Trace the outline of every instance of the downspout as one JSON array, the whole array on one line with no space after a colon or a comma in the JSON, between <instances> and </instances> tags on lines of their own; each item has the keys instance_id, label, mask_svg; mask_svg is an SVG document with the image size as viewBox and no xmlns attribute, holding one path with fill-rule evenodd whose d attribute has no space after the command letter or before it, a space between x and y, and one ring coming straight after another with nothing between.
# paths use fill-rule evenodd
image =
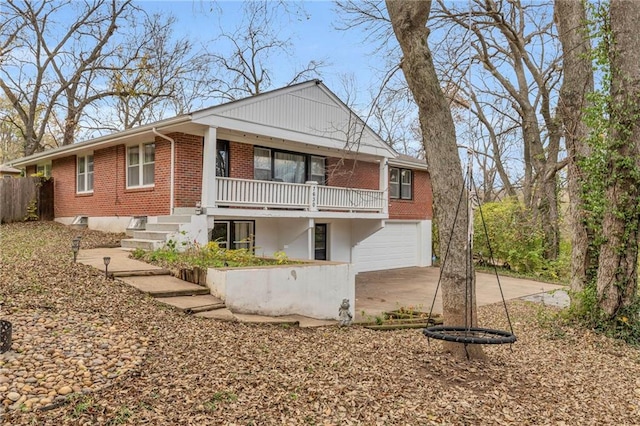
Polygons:
<instances>
[{"instance_id":1,"label":"downspout","mask_svg":"<svg viewBox=\"0 0 640 426\"><path fill-rule=\"evenodd\" d=\"M170 166L170 215L172 215L174 211L174 188L175 162L175 140L165 135L158 132L154 126L151 131L157 136L170 142L171 143Z\"/></svg>"}]
</instances>

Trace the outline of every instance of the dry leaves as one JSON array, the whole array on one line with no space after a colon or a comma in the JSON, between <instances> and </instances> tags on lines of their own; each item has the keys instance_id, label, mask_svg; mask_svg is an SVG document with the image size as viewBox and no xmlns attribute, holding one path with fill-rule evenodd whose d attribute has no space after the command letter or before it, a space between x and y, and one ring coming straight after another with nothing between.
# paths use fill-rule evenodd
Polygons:
<instances>
[{"instance_id":1,"label":"dry leaves","mask_svg":"<svg viewBox=\"0 0 640 426\"><path fill-rule=\"evenodd\" d=\"M4 424L112 424L197 425L210 424L249 425L353 424L376 425L463 424L573 425L640 424L640 351L585 330L540 326L537 317L549 313L539 305L517 302L508 305L519 341L512 346L486 346L487 362L457 362L441 352L440 342L427 342L419 330L377 332L356 327L344 328L301 329L219 322L187 316L165 308L122 284L105 280L95 269L71 263L70 242L76 232L54 223L1 225L0 295L10 313L24 313L43 308L93 313L150 339L146 357L139 369L118 378L112 386L83 397L77 397L57 409L43 412L4 412ZM506 328L502 306L490 306L480 311L482 326ZM83 247L113 243L117 236L84 231Z\"/></svg>"}]
</instances>

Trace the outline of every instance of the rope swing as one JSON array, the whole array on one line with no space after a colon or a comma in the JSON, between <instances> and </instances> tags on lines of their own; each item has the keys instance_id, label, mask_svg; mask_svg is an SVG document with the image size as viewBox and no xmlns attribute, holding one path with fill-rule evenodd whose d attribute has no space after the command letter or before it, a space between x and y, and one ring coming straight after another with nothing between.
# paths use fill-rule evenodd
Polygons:
<instances>
[{"instance_id":1,"label":"rope swing","mask_svg":"<svg viewBox=\"0 0 640 426\"><path fill-rule=\"evenodd\" d=\"M512 344L517 340L514 333L496 266L481 206L478 207L490 256L490 260L493 265L504 308L510 331L505 331L478 327L473 324L473 304L469 305L470 296L475 294L475 281L472 273L473 267L473 195L477 190L472 175L472 149L467 148L468 162L465 180L456 211L446 252L441 265L439 278L430 310L428 318L432 318L433 310L448 256L454 231L463 202L466 198L467 216L468 220L466 250L466 264L465 307L465 320L463 325L454 326L446 325L426 327L423 332L428 339L436 339L464 344L466 349L467 344ZM465 188L467 193L465 198Z\"/></svg>"}]
</instances>

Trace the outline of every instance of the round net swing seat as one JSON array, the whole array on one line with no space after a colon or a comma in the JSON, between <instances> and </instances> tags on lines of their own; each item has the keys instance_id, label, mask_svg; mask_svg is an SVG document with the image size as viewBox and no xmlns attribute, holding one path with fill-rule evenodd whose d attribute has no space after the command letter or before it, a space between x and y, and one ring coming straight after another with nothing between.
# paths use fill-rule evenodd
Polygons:
<instances>
[{"instance_id":1,"label":"round net swing seat","mask_svg":"<svg viewBox=\"0 0 640 426\"><path fill-rule=\"evenodd\" d=\"M509 344L513 343L517 340L515 335L510 332L499 330L475 327L453 326L436 326L423 329L425 337L452 342L467 344Z\"/></svg>"}]
</instances>

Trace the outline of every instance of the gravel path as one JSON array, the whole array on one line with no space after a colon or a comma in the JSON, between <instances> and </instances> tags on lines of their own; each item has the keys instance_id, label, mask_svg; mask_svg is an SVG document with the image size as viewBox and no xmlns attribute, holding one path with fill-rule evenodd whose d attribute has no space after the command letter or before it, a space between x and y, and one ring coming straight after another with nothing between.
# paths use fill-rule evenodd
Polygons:
<instances>
[{"instance_id":1,"label":"gravel path","mask_svg":"<svg viewBox=\"0 0 640 426\"><path fill-rule=\"evenodd\" d=\"M0 317L16 322L14 355L3 356L0 423L15 425L151 424L156 425L349 425L496 425L640 425L640 351L587 330L565 326L554 319L556 310L535 303L515 302L508 305L518 340L513 346L486 346L486 362L457 362L442 352L439 342L427 342L418 330L376 332L356 327L309 329L221 322L179 314L117 281L106 280L97 270L71 263L69 246L75 232L53 223L0 225L0 298L4 303ZM489 306L479 311L481 325L502 329L506 327L502 306ZM113 243L120 236L83 232L83 248ZM41 389L51 389L43 397Z\"/></svg>"}]
</instances>

